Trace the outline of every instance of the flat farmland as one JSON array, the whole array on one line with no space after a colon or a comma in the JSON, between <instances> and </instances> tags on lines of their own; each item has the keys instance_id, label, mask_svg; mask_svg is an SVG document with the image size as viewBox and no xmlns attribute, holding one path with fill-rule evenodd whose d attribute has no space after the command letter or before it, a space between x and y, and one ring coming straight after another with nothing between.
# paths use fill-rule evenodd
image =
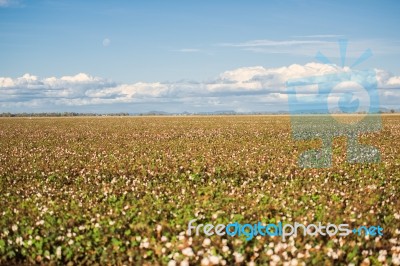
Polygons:
<instances>
[{"instance_id":1,"label":"flat farmland","mask_svg":"<svg viewBox=\"0 0 400 266\"><path fill-rule=\"evenodd\" d=\"M381 132L360 135L360 142L377 147L381 153L381 162L373 164L350 164L346 162L346 137L337 137L333 143L333 164L331 168L305 169L297 167L297 158L301 152L321 146L320 139L293 141L289 116L92 117L58 118L0 118L0 264L97 264L198 265L267 264L306 265L337 264L390 265L400 261L400 115L383 115ZM350 228L379 225L383 228L383 236L369 236L352 234L345 237L322 235L312 236L296 235L284 240L279 236L259 236L247 241L245 236L187 235L188 222L197 218L197 223L226 224L233 222L248 223L296 223L349 224Z\"/></svg>"}]
</instances>

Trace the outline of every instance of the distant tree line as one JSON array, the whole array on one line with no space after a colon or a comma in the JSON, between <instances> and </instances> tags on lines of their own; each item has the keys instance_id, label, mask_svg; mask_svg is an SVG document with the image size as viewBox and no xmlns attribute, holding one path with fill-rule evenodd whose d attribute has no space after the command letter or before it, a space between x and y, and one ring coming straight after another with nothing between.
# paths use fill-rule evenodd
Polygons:
<instances>
[{"instance_id":1,"label":"distant tree line","mask_svg":"<svg viewBox=\"0 0 400 266\"><path fill-rule=\"evenodd\" d=\"M67 112L52 112L32 113L25 113L27 112L21 113L13 113L5 112L7 113L2 112L4 113L0 113L0 117L66 117L87 116L128 116L131 114L127 113L111 113L107 114L91 113L87 113Z\"/></svg>"}]
</instances>

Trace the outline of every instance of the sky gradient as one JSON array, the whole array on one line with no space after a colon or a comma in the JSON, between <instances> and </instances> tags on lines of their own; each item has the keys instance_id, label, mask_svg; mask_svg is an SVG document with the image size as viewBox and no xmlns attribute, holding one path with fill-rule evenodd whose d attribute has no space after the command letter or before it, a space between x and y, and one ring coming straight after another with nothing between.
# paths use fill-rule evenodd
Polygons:
<instances>
[{"instance_id":1,"label":"sky gradient","mask_svg":"<svg viewBox=\"0 0 400 266\"><path fill-rule=\"evenodd\" d=\"M328 73L342 71L338 39L348 39L345 65L350 65L369 47L374 55L357 67L361 69L375 69L381 96L381 106L399 109L400 65L399 1L305 1L301 0L273 1L113 1L56 1L0 0L0 112L80 111L85 112L127 112L134 113L155 110L171 112L193 112L223 110L247 111L270 111L287 110L284 90L286 79L305 75L326 73L320 71L327 68L319 63L314 56L320 51L340 68L331 68ZM267 83L265 74L270 78Z\"/></svg>"}]
</instances>

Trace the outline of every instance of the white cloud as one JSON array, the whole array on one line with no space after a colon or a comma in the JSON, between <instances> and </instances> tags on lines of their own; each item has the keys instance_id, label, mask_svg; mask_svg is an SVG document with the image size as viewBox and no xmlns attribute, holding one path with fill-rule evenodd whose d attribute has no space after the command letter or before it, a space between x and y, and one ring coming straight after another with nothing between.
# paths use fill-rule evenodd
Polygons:
<instances>
[{"instance_id":1,"label":"white cloud","mask_svg":"<svg viewBox=\"0 0 400 266\"><path fill-rule=\"evenodd\" d=\"M311 56L315 55L315 51L323 49L325 51L333 51L337 52L337 42L334 40L317 39L285 40L271 40L266 39L262 40L252 40L244 42L238 43L221 43L217 45L228 48L233 48L259 53L272 53L297 54Z\"/></svg>"},{"instance_id":2,"label":"white cloud","mask_svg":"<svg viewBox=\"0 0 400 266\"><path fill-rule=\"evenodd\" d=\"M174 51L186 53L200 52L200 50L195 48L181 48L183 49L174 50Z\"/></svg>"},{"instance_id":3,"label":"white cloud","mask_svg":"<svg viewBox=\"0 0 400 266\"><path fill-rule=\"evenodd\" d=\"M379 69L375 69L376 77L378 83L378 87L382 89L389 89L391 88L396 89L400 89L400 76L395 76L391 74L391 73L384 70Z\"/></svg>"},{"instance_id":4,"label":"white cloud","mask_svg":"<svg viewBox=\"0 0 400 266\"><path fill-rule=\"evenodd\" d=\"M316 34L318 35L306 35L292 36L295 38L334 38L339 39L337 38L341 38L345 37L343 35L329 34L318 34L320 35Z\"/></svg>"},{"instance_id":5,"label":"white cloud","mask_svg":"<svg viewBox=\"0 0 400 266\"><path fill-rule=\"evenodd\" d=\"M293 39L283 40L271 40L267 39L253 40L235 43L219 43L218 46L233 49L239 49L247 51L259 53L282 54L290 54L311 56L315 56L317 51L319 51L330 58L339 56L338 39L343 37L339 35L310 35L308 36L294 36ZM347 51L347 58L352 57L356 58L364 52L366 47L370 48L374 54L396 54L400 53L400 49L397 41L378 39L360 40L352 40L349 44Z\"/></svg>"},{"instance_id":6,"label":"white cloud","mask_svg":"<svg viewBox=\"0 0 400 266\"><path fill-rule=\"evenodd\" d=\"M140 82L133 84L123 84L113 87L109 88L88 90L85 94L89 97L93 97L104 98L116 96L121 96L127 99L140 98L144 98L146 97L153 98L165 96L169 96L167 94L169 89L168 85L159 83L146 83Z\"/></svg>"},{"instance_id":7,"label":"white cloud","mask_svg":"<svg viewBox=\"0 0 400 266\"><path fill-rule=\"evenodd\" d=\"M328 43L327 41L315 40L285 40L281 41L269 40L252 40L247 42L239 43L223 43L219 45L223 46L242 47L266 47L287 46L308 45L312 44L313 45L317 44L319 45Z\"/></svg>"},{"instance_id":8,"label":"white cloud","mask_svg":"<svg viewBox=\"0 0 400 266\"><path fill-rule=\"evenodd\" d=\"M19 4L19 1L17 0L0 0L0 7L7 7L14 6Z\"/></svg>"},{"instance_id":9,"label":"white cloud","mask_svg":"<svg viewBox=\"0 0 400 266\"><path fill-rule=\"evenodd\" d=\"M294 64L286 67L272 68L266 68L261 66L245 67L223 72L213 80L205 82L190 82L186 81L172 82L140 82L129 84L119 84L100 77L94 77L84 73L71 76L41 78L30 74L26 74L19 78L0 77L0 108L23 108L28 112L30 107L53 106L55 111L62 106L79 106L124 104L128 103L139 104L147 103L152 110L158 110L160 104L176 103L174 108L198 107L206 110L211 107L224 109L249 110L253 109L262 110L263 107L275 105L275 109L282 108L287 102L286 81L290 79L344 73L348 73L352 70L348 67L342 68L337 66L317 63L310 63L303 65ZM381 105L398 105L400 101L400 77L383 70L375 69L381 100ZM304 86L299 93L305 97L309 97L317 91L315 86Z\"/></svg>"},{"instance_id":10,"label":"white cloud","mask_svg":"<svg viewBox=\"0 0 400 266\"><path fill-rule=\"evenodd\" d=\"M8 78L6 78L0 77L0 87L6 88L7 87L13 87L15 84L13 80L14 79Z\"/></svg>"},{"instance_id":11,"label":"white cloud","mask_svg":"<svg viewBox=\"0 0 400 266\"><path fill-rule=\"evenodd\" d=\"M396 77L390 77L388 81L387 80L387 85L389 86L398 87L400 83L400 77L398 76L394 76Z\"/></svg>"},{"instance_id":12,"label":"white cloud","mask_svg":"<svg viewBox=\"0 0 400 266\"><path fill-rule=\"evenodd\" d=\"M240 82L244 82L250 80L255 76L264 74L266 69L260 66L255 66L257 67L245 67L236 69L231 71L227 71L221 74L220 77L222 80L226 80Z\"/></svg>"},{"instance_id":13,"label":"white cloud","mask_svg":"<svg viewBox=\"0 0 400 266\"><path fill-rule=\"evenodd\" d=\"M0 7L8 6L10 2L9 0L0 0Z\"/></svg>"},{"instance_id":14,"label":"white cloud","mask_svg":"<svg viewBox=\"0 0 400 266\"><path fill-rule=\"evenodd\" d=\"M101 79L93 77L90 76L84 73L80 73L74 76L64 76L59 80L73 83L87 83L100 81Z\"/></svg>"}]
</instances>

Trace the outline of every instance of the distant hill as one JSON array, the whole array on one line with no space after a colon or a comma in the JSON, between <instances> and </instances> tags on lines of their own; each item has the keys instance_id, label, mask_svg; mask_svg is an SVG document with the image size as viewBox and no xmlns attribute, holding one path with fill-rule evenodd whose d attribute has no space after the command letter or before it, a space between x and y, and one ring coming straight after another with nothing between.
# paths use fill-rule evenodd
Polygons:
<instances>
[{"instance_id":1,"label":"distant hill","mask_svg":"<svg viewBox=\"0 0 400 266\"><path fill-rule=\"evenodd\" d=\"M272 112L237 112L233 110L221 110L206 112L189 112L187 111L176 113L161 111L156 110L147 112L139 113L86 113L64 112L56 113L58 112L38 113L0 113L0 117L64 117L87 116L157 116L178 115L182 116L199 115L252 115L275 114L277 115L282 114L327 114L328 112L324 109L319 109L307 109L291 110L291 112L281 110ZM396 109L392 108L383 107L379 108L379 113L400 113L400 108ZM330 113L340 114L347 113L340 110L340 108L336 110L330 111ZM360 108L361 111L357 113L365 113L368 108Z\"/></svg>"}]
</instances>

